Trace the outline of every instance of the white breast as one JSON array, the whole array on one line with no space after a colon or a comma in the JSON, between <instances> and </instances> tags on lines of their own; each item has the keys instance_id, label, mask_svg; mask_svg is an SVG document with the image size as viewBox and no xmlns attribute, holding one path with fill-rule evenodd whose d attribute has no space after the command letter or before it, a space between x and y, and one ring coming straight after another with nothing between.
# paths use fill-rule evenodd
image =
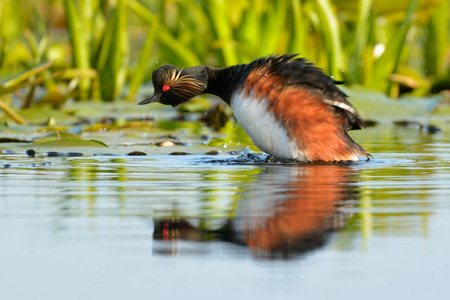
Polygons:
<instances>
[{"instance_id":1,"label":"white breast","mask_svg":"<svg viewBox=\"0 0 450 300\"><path fill-rule=\"evenodd\" d=\"M302 161L307 161L306 155L299 148L294 140L291 140L284 125L276 119L272 113L268 111L268 99L254 99L249 95L245 96L243 92L235 94L231 100L231 107L237 120L252 140L255 146L267 153L281 159L292 159Z\"/></svg>"}]
</instances>

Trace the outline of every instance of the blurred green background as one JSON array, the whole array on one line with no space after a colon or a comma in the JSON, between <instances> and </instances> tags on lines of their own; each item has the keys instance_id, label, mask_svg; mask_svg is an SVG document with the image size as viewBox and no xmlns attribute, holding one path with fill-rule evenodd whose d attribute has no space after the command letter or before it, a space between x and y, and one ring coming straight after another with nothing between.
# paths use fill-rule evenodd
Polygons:
<instances>
[{"instance_id":1,"label":"blurred green background","mask_svg":"<svg viewBox=\"0 0 450 300\"><path fill-rule=\"evenodd\" d=\"M0 0L0 109L9 112L12 94L21 98L21 108L32 107L37 100L60 108L70 98L111 100L125 98L134 102L143 84L149 81L152 70L164 64L171 64L182 68L202 64L220 67L249 62L265 55L281 53L298 53L315 63L329 75L350 85L358 84L372 90L380 91L395 99L403 92L422 96L448 88L450 57L450 5L448 0L334 0L164 0Z\"/></svg>"}]
</instances>

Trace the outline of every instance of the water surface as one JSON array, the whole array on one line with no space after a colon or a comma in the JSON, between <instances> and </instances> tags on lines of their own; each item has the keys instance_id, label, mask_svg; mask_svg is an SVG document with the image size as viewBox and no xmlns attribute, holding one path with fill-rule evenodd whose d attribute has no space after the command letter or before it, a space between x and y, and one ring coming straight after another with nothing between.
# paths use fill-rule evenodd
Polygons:
<instances>
[{"instance_id":1,"label":"water surface","mask_svg":"<svg viewBox=\"0 0 450 300\"><path fill-rule=\"evenodd\" d=\"M127 156L125 150L116 151L115 156L50 157L43 155L27 158L24 147L15 149L15 153L1 155L0 184L0 299L147 299L152 298L183 299L383 299L447 299L450 243L450 142L446 132L432 135L421 132L415 128L397 128L390 126L380 126L355 133L353 137L375 156L372 162L344 165L269 164L224 153L214 157L200 154L197 146L182 148L197 155L173 156L164 151L152 152L147 156Z\"/></svg>"}]
</instances>

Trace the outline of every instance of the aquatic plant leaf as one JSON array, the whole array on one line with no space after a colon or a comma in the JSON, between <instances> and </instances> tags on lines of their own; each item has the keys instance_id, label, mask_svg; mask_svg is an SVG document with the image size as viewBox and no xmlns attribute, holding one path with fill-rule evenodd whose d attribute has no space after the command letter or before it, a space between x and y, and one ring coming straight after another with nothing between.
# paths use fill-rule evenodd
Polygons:
<instances>
[{"instance_id":1,"label":"aquatic plant leaf","mask_svg":"<svg viewBox=\"0 0 450 300\"><path fill-rule=\"evenodd\" d=\"M378 91L371 90L355 85L351 89L346 87L339 87L349 96L349 100L359 113L363 119L390 120L412 117L422 117L432 112L435 107L444 99L444 95L436 95L428 98L409 96L402 97L395 100Z\"/></svg>"},{"instance_id":2,"label":"aquatic plant leaf","mask_svg":"<svg viewBox=\"0 0 450 300\"><path fill-rule=\"evenodd\" d=\"M86 140L76 135L65 132L54 132L34 142L36 146L47 147L109 147L105 143L97 140Z\"/></svg>"},{"instance_id":3,"label":"aquatic plant leaf","mask_svg":"<svg viewBox=\"0 0 450 300\"><path fill-rule=\"evenodd\" d=\"M50 117L56 120L58 124L65 125L79 120L75 117L60 110L52 109L48 107L37 107L35 108L23 109L19 111L20 115L25 121L29 123L46 124Z\"/></svg>"},{"instance_id":4,"label":"aquatic plant leaf","mask_svg":"<svg viewBox=\"0 0 450 300\"><path fill-rule=\"evenodd\" d=\"M79 138L63 138L61 139L47 139L39 140L35 142L35 145L41 147L57 148L66 147L108 147L105 143L97 140L87 140Z\"/></svg>"},{"instance_id":5,"label":"aquatic plant leaf","mask_svg":"<svg viewBox=\"0 0 450 300\"><path fill-rule=\"evenodd\" d=\"M218 105L214 107L202 115L201 120L207 125L211 128L217 131L225 125L231 116L233 112L222 104L218 104Z\"/></svg>"},{"instance_id":6,"label":"aquatic plant leaf","mask_svg":"<svg viewBox=\"0 0 450 300\"><path fill-rule=\"evenodd\" d=\"M84 132L91 132L106 131L112 129L113 129L114 125L112 124L107 124L97 123L84 130Z\"/></svg>"},{"instance_id":7,"label":"aquatic plant leaf","mask_svg":"<svg viewBox=\"0 0 450 300\"><path fill-rule=\"evenodd\" d=\"M211 102L206 99L207 98L202 97L198 97L191 100L182 104L178 109L179 111L184 112L192 112L190 113L197 112L204 112L210 109L211 107Z\"/></svg>"},{"instance_id":8,"label":"aquatic plant leaf","mask_svg":"<svg viewBox=\"0 0 450 300\"><path fill-rule=\"evenodd\" d=\"M135 130L144 131L152 130L153 128L153 126L147 122L143 121L130 121L125 123L116 128L119 130L122 129L131 129Z\"/></svg>"},{"instance_id":9,"label":"aquatic plant leaf","mask_svg":"<svg viewBox=\"0 0 450 300\"><path fill-rule=\"evenodd\" d=\"M39 141L48 140L59 139L63 138L70 139L81 139L79 136L71 133L63 132L51 132L44 137L40 139L39 140Z\"/></svg>"}]
</instances>

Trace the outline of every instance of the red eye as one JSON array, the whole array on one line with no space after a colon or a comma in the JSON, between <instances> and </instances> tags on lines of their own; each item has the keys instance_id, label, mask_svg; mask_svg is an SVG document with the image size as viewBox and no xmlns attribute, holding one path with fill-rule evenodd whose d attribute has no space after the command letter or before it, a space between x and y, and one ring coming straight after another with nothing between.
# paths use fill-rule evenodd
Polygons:
<instances>
[{"instance_id":1,"label":"red eye","mask_svg":"<svg viewBox=\"0 0 450 300\"><path fill-rule=\"evenodd\" d=\"M164 85L163 87L163 91L167 91L171 88L167 85Z\"/></svg>"}]
</instances>

